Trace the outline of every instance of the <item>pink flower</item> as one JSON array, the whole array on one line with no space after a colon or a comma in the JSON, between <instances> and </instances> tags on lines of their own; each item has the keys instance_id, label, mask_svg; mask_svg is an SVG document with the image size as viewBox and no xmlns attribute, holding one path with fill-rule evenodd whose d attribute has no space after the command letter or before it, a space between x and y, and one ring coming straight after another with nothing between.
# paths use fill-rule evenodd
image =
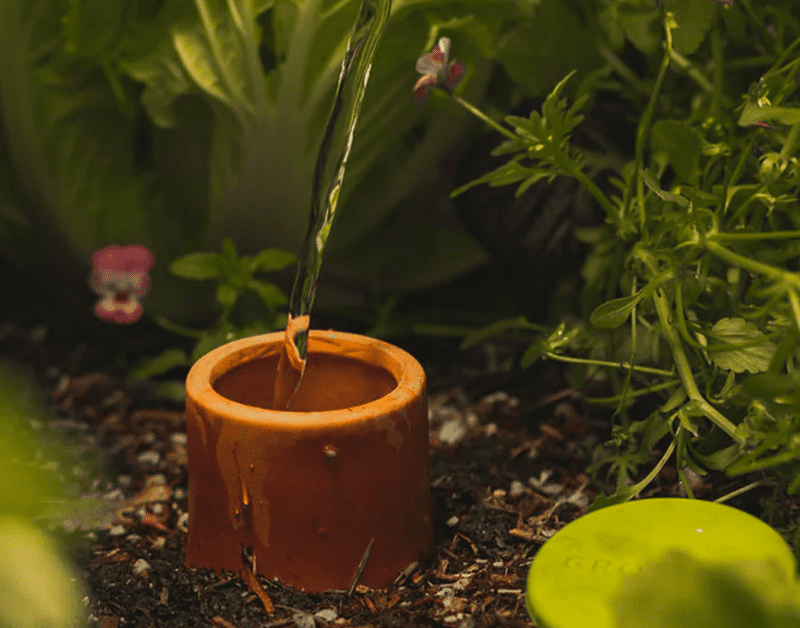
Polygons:
<instances>
[{"instance_id":1,"label":"pink flower","mask_svg":"<svg viewBox=\"0 0 800 628\"><path fill-rule=\"evenodd\" d=\"M110 245L94 253L92 257L93 269L89 279L89 284L93 291L101 297L95 306L94 313L103 320L123 324L133 323L141 317L143 310L139 298L147 294L151 284L148 271L154 264L154 256L146 247L135 245L126 246Z\"/></svg>"},{"instance_id":2,"label":"pink flower","mask_svg":"<svg viewBox=\"0 0 800 628\"><path fill-rule=\"evenodd\" d=\"M449 62L450 38L442 37L431 53L427 53L418 58L416 65L416 71L424 75L417 82L414 87L416 105L420 107L426 103L431 89L436 88L444 89L450 94L463 77L465 70L463 65L455 61Z\"/></svg>"}]
</instances>

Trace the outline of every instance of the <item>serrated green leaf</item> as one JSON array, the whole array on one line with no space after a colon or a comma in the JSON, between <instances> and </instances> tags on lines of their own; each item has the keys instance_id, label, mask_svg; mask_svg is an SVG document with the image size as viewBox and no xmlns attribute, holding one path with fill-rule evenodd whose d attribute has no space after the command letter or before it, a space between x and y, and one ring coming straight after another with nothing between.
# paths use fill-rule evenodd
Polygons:
<instances>
[{"instance_id":1,"label":"serrated green leaf","mask_svg":"<svg viewBox=\"0 0 800 628\"><path fill-rule=\"evenodd\" d=\"M663 201L675 203L682 207L688 207L690 203L687 199L682 196L662 189L659 184L650 172L644 169L640 171L643 181L647 187L659 197Z\"/></svg>"},{"instance_id":2,"label":"serrated green leaf","mask_svg":"<svg viewBox=\"0 0 800 628\"><path fill-rule=\"evenodd\" d=\"M515 193L515 197L518 198L524 194L530 186L545 178L552 182L552 181L558 173L553 171L540 171L542 170L536 172L522 183L518 187Z\"/></svg>"},{"instance_id":3,"label":"serrated green leaf","mask_svg":"<svg viewBox=\"0 0 800 628\"><path fill-rule=\"evenodd\" d=\"M271 248L263 250L252 259L252 269L266 272L279 271L296 262L298 258L292 253L282 249Z\"/></svg>"},{"instance_id":4,"label":"serrated green leaf","mask_svg":"<svg viewBox=\"0 0 800 628\"><path fill-rule=\"evenodd\" d=\"M523 166L514 160L501 166L484 177L492 188L513 183L525 179L531 175L533 169Z\"/></svg>"},{"instance_id":5,"label":"serrated green leaf","mask_svg":"<svg viewBox=\"0 0 800 628\"><path fill-rule=\"evenodd\" d=\"M186 255L174 261L170 266L170 270L174 275L188 279L201 280L217 278L223 275L226 267L226 261L222 256L212 253L198 253L200 252Z\"/></svg>"},{"instance_id":6,"label":"serrated green leaf","mask_svg":"<svg viewBox=\"0 0 800 628\"><path fill-rule=\"evenodd\" d=\"M758 329L756 325L741 318L722 318L711 329L711 335L717 340L734 346L730 348L718 349L709 348L708 353L713 363L720 368L739 373L747 371L751 373L760 373L766 371L769 367L771 359L776 349L775 343L766 339L766 335Z\"/></svg>"},{"instance_id":7,"label":"serrated green leaf","mask_svg":"<svg viewBox=\"0 0 800 628\"><path fill-rule=\"evenodd\" d=\"M643 296L642 290L636 294L611 300L598 306L590 315L590 323L594 326L600 328L616 328L623 325Z\"/></svg>"},{"instance_id":8,"label":"serrated green leaf","mask_svg":"<svg viewBox=\"0 0 800 628\"><path fill-rule=\"evenodd\" d=\"M518 164L519 157L482 176L459 187L451 193L451 198L455 197L475 186L486 183L493 187L510 184L527 178L533 170L522 166Z\"/></svg>"}]
</instances>

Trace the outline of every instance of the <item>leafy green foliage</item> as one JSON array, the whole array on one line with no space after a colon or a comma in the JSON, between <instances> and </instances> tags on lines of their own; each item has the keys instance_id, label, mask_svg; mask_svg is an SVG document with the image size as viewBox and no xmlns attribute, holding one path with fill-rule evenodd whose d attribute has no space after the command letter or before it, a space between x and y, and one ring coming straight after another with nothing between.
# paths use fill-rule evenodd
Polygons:
<instances>
[{"instance_id":1,"label":"leafy green foliage","mask_svg":"<svg viewBox=\"0 0 800 628\"><path fill-rule=\"evenodd\" d=\"M207 330L196 330L177 325L162 316L156 315L155 320L163 327L178 334L198 339L190 355L181 349L168 349L154 357L145 359L130 373L134 377L145 379L166 373L174 368L189 366L207 352L225 343L236 339L285 328L287 319L278 309L288 303L287 295L276 285L254 276L257 272L277 272L296 262L296 257L291 253L278 249L265 249L255 256L238 256L235 244L229 239L224 239L222 247L222 254L201 252L189 254L174 261L170 268L174 275L191 280L216 280L216 299L221 310L217 324ZM248 293L256 296L266 309L266 315L260 316L258 321L236 325L230 320L237 304Z\"/></svg>"},{"instance_id":2,"label":"leafy green foliage","mask_svg":"<svg viewBox=\"0 0 800 628\"><path fill-rule=\"evenodd\" d=\"M566 76L548 96L542 108L542 112L532 111L528 119L515 116L507 116L505 121L514 127L516 138L505 142L493 151L493 155L517 154L496 170L455 190L451 196L457 196L477 184L488 183L493 186L506 185L522 181L516 192L518 197L532 185L542 179L552 180L556 175L573 175L579 165L579 158L572 158L569 153L569 135L583 118L578 112L589 96L584 96L567 109L566 100L560 97L570 76ZM532 162L531 167L523 162L526 158Z\"/></svg>"},{"instance_id":3,"label":"leafy green foliage","mask_svg":"<svg viewBox=\"0 0 800 628\"><path fill-rule=\"evenodd\" d=\"M199 298L167 271L171 260L192 251L207 250L228 236L249 255L267 247L298 251L305 230L314 168L346 44L360 0L7 0L0 3L0 156L0 254L18 262L21 270L40 284L51 281L53 258L79 283L92 252L114 242L136 242L150 249L161 263L154 270L147 310L190 321L208 314L212 300ZM439 165L469 130L468 120L437 105L423 113L411 106L413 78L397 69L410 66L438 34L446 35L475 60L460 89L478 102L484 102L493 67L492 50L497 37L513 28L529 0L394 0L390 22L375 58L341 196L342 215L332 233L327 272L362 287L407 289L443 280L483 263L487 257L474 241L443 223L432 221L430 208L448 194ZM422 237L426 240L417 250L407 246Z\"/></svg>"},{"instance_id":4,"label":"leafy green foliage","mask_svg":"<svg viewBox=\"0 0 800 628\"><path fill-rule=\"evenodd\" d=\"M767 371L769 367L776 348L775 344L767 340L765 334L759 330L757 326L740 318L725 318L712 325L709 336L730 344L732 348L709 349L709 356L712 362L720 368L735 373L751 372L756 373Z\"/></svg>"},{"instance_id":5,"label":"leafy green foliage","mask_svg":"<svg viewBox=\"0 0 800 628\"><path fill-rule=\"evenodd\" d=\"M49 418L34 380L28 373L6 361L0 361L0 616L2 625L11 628L23 628L37 626L57 628L73 624L79 617L81 590L59 544L37 526L48 518L42 515L47 507L67 501L74 504L82 501L77 497L96 475L87 472L89 461L63 449L64 443L51 432L44 433ZM82 480L85 486L77 489L76 480ZM58 517L54 520L61 525L65 518Z\"/></svg>"},{"instance_id":6,"label":"leafy green foliage","mask_svg":"<svg viewBox=\"0 0 800 628\"><path fill-rule=\"evenodd\" d=\"M528 118L507 117L500 130L507 139L493 153L509 155L508 163L455 191L460 193L477 184L518 185L518 193L537 180L566 175L579 180L605 213L605 224L575 234L591 248L584 263L580 318L561 322L553 331L537 334L520 362L524 367L541 358L568 362L570 383L580 389L599 376L613 388L613 396L588 401L616 408L612 439L597 451L594 479L614 478L611 495L599 497L593 508L630 499L647 486L672 455L686 493L691 496L686 469L701 475L714 468L733 476L767 470L777 497L800 493L800 382L797 372L800 356L800 216L796 207L800 189L800 100L798 94L800 27L792 0L770 3L769 8L739 2L731 6L692 0L589 2L580 6L541 0L548 12L576 13L579 23L594 25L580 36L585 55L601 60L573 91L571 106L565 77ZM575 145L572 137L591 106L616 94L628 120L636 121L634 144L609 157ZM628 42L642 54L649 73L641 76L618 55ZM629 412L635 399L644 395L661 399L661 406L644 418ZM516 323L500 321L472 337L502 333ZM653 449L665 436L671 442L653 468ZM592 142L611 147L619 143L595 138ZM781 24L767 37L767 25Z\"/></svg>"}]
</instances>

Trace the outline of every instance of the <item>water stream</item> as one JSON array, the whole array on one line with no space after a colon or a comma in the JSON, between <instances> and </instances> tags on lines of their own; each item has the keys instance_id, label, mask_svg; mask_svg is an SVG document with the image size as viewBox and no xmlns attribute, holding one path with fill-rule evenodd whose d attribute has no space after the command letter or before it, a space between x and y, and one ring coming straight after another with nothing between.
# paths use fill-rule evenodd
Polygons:
<instances>
[{"instance_id":1,"label":"water stream","mask_svg":"<svg viewBox=\"0 0 800 628\"><path fill-rule=\"evenodd\" d=\"M316 292L316 286L324 250L335 215L356 125L368 82L373 57L381 38L390 14L391 0L363 0L347 46L332 107L318 155L312 186L310 218L290 298L286 336L281 351L272 404L274 409L287 409L300 383L306 363L310 315Z\"/></svg>"}]
</instances>

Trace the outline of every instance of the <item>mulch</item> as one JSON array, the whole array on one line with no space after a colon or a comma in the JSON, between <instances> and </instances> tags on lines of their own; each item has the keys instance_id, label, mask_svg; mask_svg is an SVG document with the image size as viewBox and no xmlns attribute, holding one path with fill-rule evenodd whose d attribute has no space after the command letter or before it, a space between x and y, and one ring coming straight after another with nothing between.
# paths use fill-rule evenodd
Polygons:
<instances>
[{"instance_id":1,"label":"mulch","mask_svg":"<svg viewBox=\"0 0 800 628\"><path fill-rule=\"evenodd\" d=\"M357 627L531 627L524 598L527 573L539 547L565 525L583 514L598 492L586 472L593 450L610 435L608 419L586 411L579 392L563 389L551 371L510 374L494 367L496 356L435 351L421 359L429 375L432 483L435 508L435 554L427 564L410 564L389 589L375 590L359 585L353 591L303 592L259 576L246 583L236 574L184 566L188 522L185 416L181 407L156 396L157 382L129 380L123 366L85 344L60 340L52 328L8 322L0 328L0 353L33 371L53 412L44 432L64 439L67 457L92 462L79 465L77 490L46 514L45 523L64 543L84 583L87 626L99 628L205 626L240 628L353 626ZM696 494L710 500L748 482L710 476L697 480ZM647 496L683 495L674 468L669 465L648 489ZM735 504L757 514L766 494L753 490Z\"/></svg>"}]
</instances>

